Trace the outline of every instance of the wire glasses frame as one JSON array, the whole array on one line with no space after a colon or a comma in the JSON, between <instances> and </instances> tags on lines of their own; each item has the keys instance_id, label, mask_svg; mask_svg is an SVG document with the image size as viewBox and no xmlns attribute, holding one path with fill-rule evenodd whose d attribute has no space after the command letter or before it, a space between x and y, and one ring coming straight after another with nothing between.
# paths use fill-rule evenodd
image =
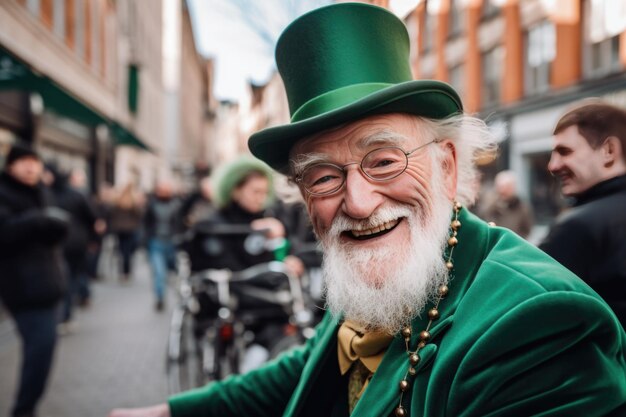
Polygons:
<instances>
[{"instance_id":1,"label":"wire glasses frame","mask_svg":"<svg viewBox=\"0 0 626 417\"><path fill-rule=\"evenodd\" d=\"M350 165L358 165L362 173L372 181L379 182L391 180L401 175L406 169L408 165L408 158L420 150L433 143L439 143L440 139L434 139L407 152L396 146L391 146L374 149L366 154L360 162L352 162L341 166L330 163L318 163L305 168L302 173L295 177L294 181L305 189L312 196L326 196L337 192L345 185L347 174L346 167Z\"/></svg>"}]
</instances>

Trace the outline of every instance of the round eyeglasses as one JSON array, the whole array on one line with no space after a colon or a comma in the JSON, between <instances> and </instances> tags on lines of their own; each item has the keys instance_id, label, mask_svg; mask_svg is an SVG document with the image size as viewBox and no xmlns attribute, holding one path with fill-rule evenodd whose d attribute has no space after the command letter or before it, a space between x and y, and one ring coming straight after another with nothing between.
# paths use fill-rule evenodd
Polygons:
<instances>
[{"instance_id":1,"label":"round eyeglasses","mask_svg":"<svg viewBox=\"0 0 626 417\"><path fill-rule=\"evenodd\" d=\"M295 177L295 182L299 184L310 194L316 196L323 196L333 194L342 188L345 183L347 174L346 166L358 164L361 171L367 178L377 182L391 180L402 174L408 166L408 158L417 151L433 143L440 142L435 139L407 152L397 146L392 146L374 149L365 155L360 163L354 162L341 166L330 163L318 163L305 168L301 174Z\"/></svg>"}]
</instances>

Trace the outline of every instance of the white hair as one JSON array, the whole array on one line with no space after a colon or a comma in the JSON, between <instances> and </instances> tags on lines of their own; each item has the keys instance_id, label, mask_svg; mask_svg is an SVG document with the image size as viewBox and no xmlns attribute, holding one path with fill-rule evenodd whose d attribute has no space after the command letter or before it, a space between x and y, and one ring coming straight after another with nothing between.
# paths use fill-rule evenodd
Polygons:
<instances>
[{"instance_id":1,"label":"white hair","mask_svg":"<svg viewBox=\"0 0 626 417\"><path fill-rule=\"evenodd\" d=\"M488 155L495 155L497 144L495 138L484 121L475 117L465 114L458 114L445 119L431 119L418 117L420 123L432 137L440 140L451 139L455 146L457 162L457 183L456 200L467 207L474 204L479 190L475 185L479 178L479 173L475 163L479 158ZM431 152L435 159L442 157L442 150L438 147L430 147Z\"/></svg>"}]
</instances>

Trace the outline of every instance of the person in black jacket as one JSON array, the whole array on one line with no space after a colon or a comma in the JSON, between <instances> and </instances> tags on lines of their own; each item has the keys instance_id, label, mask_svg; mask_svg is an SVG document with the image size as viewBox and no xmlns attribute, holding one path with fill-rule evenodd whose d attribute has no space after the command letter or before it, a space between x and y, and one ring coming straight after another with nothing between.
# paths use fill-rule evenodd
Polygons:
<instances>
[{"instance_id":1,"label":"person in black jacket","mask_svg":"<svg viewBox=\"0 0 626 417\"><path fill-rule=\"evenodd\" d=\"M626 325L626 249L626 110L607 104L594 101L575 108L564 115L558 122L554 131L554 144L548 170L560 180L562 194L573 199L573 207L559 216L545 239L540 245L542 249L586 281L597 293L603 297L615 312L622 324Z\"/></svg>"},{"instance_id":2,"label":"person in black jacket","mask_svg":"<svg viewBox=\"0 0 626 417\"><path fill-rule=\"evenodd\" d=\"M268 209L274 201L273 178L270 168L265 163L248 156L242 156L221 166L213 178L214 183L216 211L203 221L196 224L196 231L200 231L204 228L210 229L210 225L227 225L264 231L265 238L285 242L286 231L284 224L276 218ZM275 259L275 253L267 248L262 247L257 250L247 251L243 249L246 245L241 239L236 237L228 238L223 237L219 239L222 249L214 257L192 253L192 268L198 269L211 268L227 268L233 271L239 271L257 264L271 261Z\"/></svg>"},{"instance_id":3,"label":"person in black jacket","mask_svg":"<svg viewBox=\"0 0 626 417\"><path fill-rule=\"evenodd\" d=\"M64 243L64 257L66 262L68 289L64 302L59 331L62 335L75 331L75 322L73 318L73 308L78 298L81 297L81 302L90 297L87 281L87 252L90 243L96 239L95 225L97 219L95 213L86 196L69 183L70 174L57 169L52 169L54 180L51 186L53 197L53 204L67 212L70 217L70 224L67 238Z\"/></svg>"},{"instance_id":4,"label":"person in black jacket","mask_svg":"<svg viewBox=\"0 0 626 417\"><path fill-rule=\"evenodd\" d=\"M33 416L38 402L43 394L51 367L56 340L58 305L63 296L65 288L62 253L62 242L67 233L68 219L61 211L48 206L44 190L40 183L43 165L36 152L24 145L14 145L7 156L5 169L0 175L0 272L0 297L14 321L22 341L22 361L20 381L12 411L13 416Z\"/></svg>"}]
</instances>

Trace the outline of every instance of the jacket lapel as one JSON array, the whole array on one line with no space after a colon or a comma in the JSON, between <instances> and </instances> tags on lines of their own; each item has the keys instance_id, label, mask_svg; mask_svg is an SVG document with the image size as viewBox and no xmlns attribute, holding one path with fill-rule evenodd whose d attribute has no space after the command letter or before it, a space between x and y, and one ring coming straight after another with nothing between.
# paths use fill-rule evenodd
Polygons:
<instances>
[{"instance_id":1,"label":"jacket lapel","mask_svg":"<svg viewBox=\"0 0 626 417\"><path fill-rule=\"evenodd\" d=\"M404 340L398 334L388 348L382 361L362 397L357 404L351 417L381 416L392 415L394 409L398 406L400 397L399 383L404 379L409 367L409 363ZM413 378L419 378L422 373L431 366L436 356L438 341L453 322L453 314L431 326L432 342L419 351L420 361L416 369L418 374ZM428 320L417 318L412 322L413 338L411 344L412 350L417 344L416 335L425 328Z\"/></svg>"},{"instance_id":2,"label":"jacket lapel","mask_svg":"<svg viewBox=\"0 0 626 417\"><path fill-rule=\"evenodd\" d=\"M297 386L284 413L284 417L323 415L329 402L324 393L329 391L331 386L340 383L341 379L338 368L337 349L337 341L338 323L327 314L325 326L318 326L319 339L312 349Z\"/></svg>"}]
</instances>

